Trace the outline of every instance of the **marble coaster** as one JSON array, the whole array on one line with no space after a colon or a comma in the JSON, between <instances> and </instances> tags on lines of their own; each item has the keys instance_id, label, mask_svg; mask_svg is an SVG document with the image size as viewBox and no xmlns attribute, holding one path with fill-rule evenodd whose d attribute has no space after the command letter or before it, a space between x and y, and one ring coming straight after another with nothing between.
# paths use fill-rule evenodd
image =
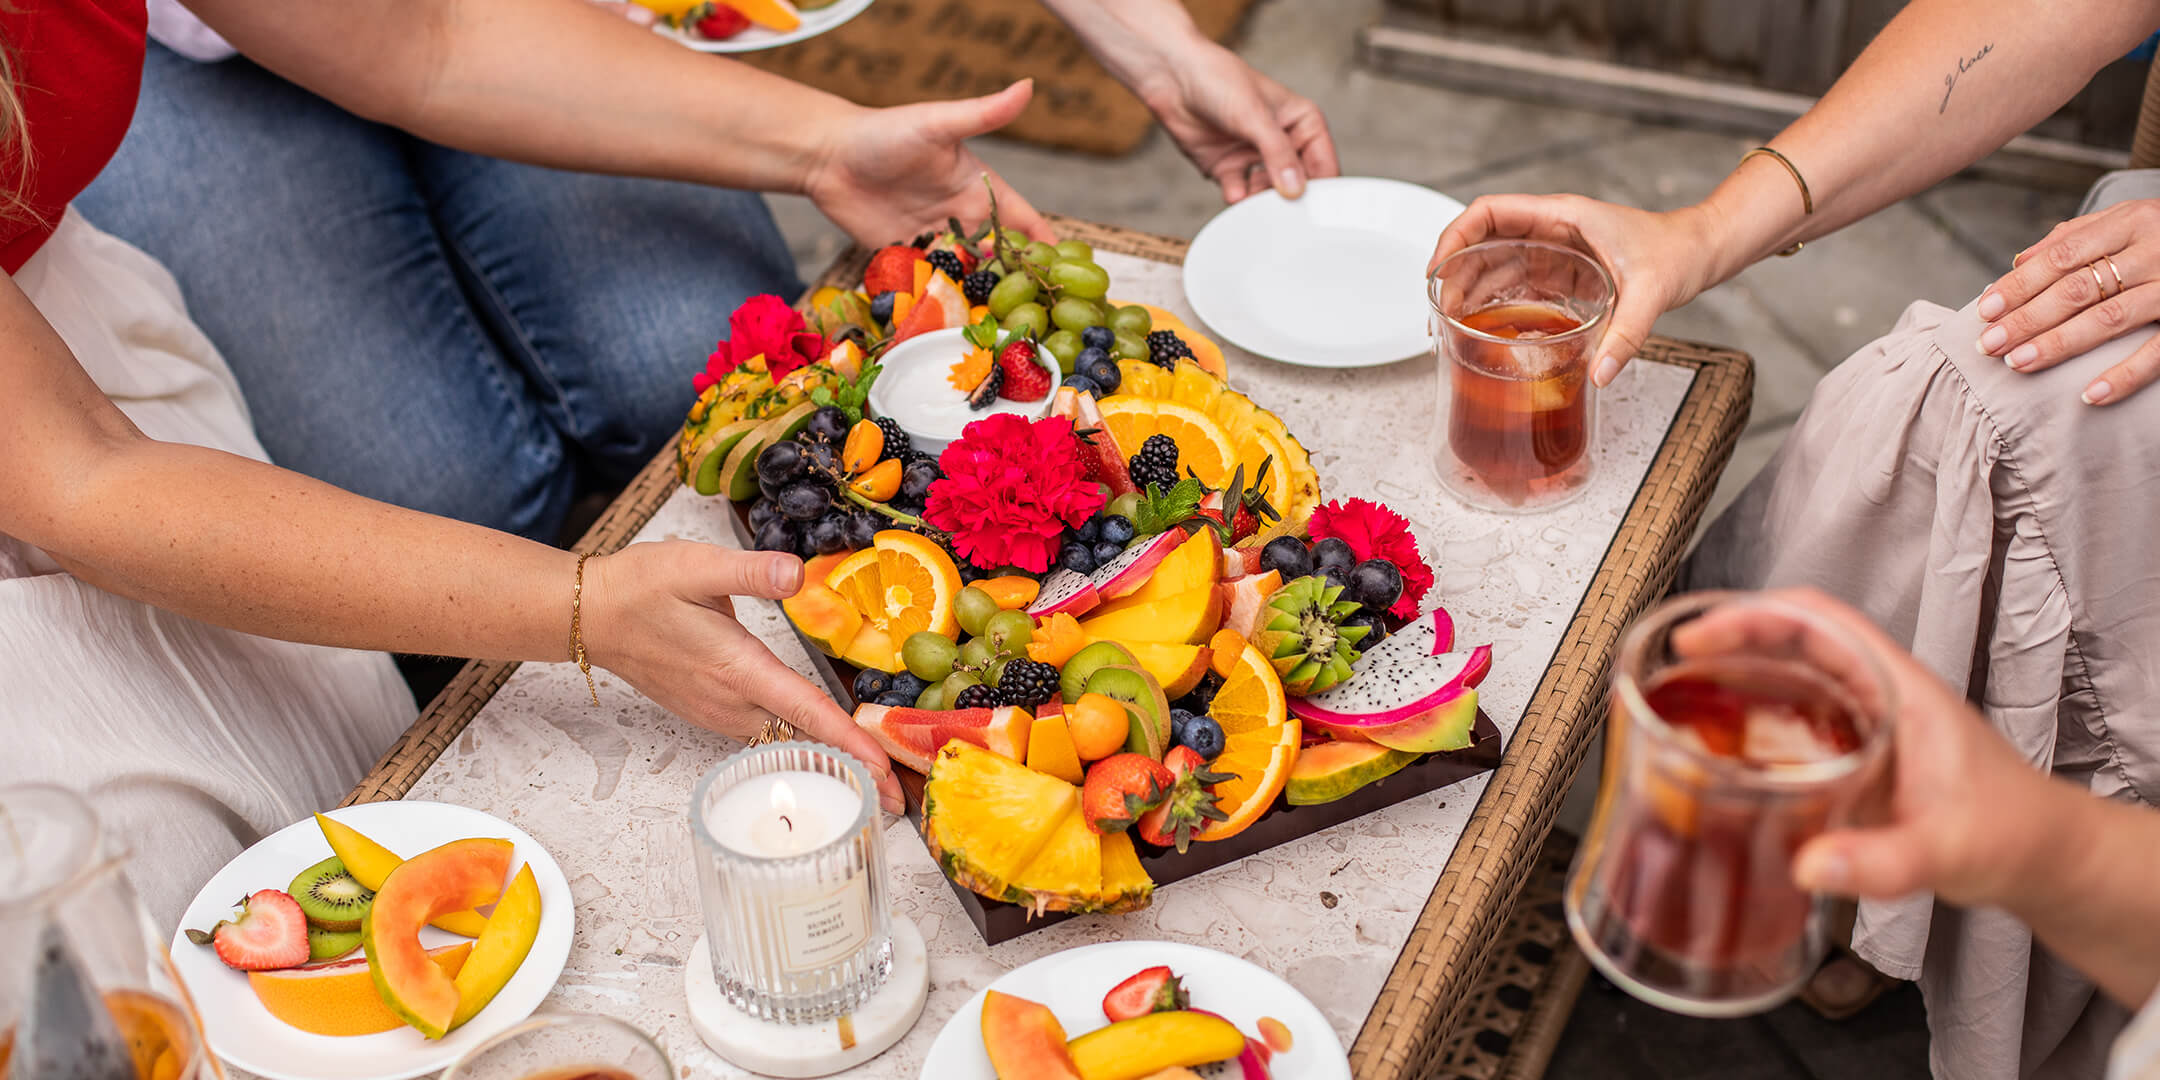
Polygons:
<instances>
[{"instance_id":1,"label":"marble coaster","mask_svg":"<svg viewBox=\"0 0 2160 1080\"><path fill-rule=\"evenodd\" d=\"M709 942L703 934L697 939L685 967L686 998L692 1027L713 1051L732 1064L755 1073L782 1078L824 1077L859 1065L889 1048L915 1026L927 999L927 949L920 931L909 918L895 912L891 918L892 970L880 991L847 1017L814 1024L794 1025L755 1019L728 1002L714 979ZM844 1046L840 1019L845 1019L852 1028L852 1043Z\"/></svg>"}]
</instances>

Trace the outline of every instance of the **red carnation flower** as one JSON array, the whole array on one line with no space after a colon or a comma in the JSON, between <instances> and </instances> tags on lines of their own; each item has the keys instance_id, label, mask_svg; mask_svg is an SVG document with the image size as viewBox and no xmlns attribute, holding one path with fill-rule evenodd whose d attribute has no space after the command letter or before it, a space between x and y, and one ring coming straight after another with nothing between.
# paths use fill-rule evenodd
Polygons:
<instances>
[{"instance_id":1,"label":"red carnation flower","mask_svg":"<svg viewBox=\"0 0 2160 1080\"><path fill-rule=\"evenodd\" d=\"M931 484L924 516L933 525L951 536L956 552L980 568L1015 566L1032 573L1043 573L1052 564L1063 531L1084 524L1106 501L1102 487L1088 480L1074 450L1074 428L1069 420L1057 417L1032 422L1016 414L995 414L967 425L961 438L948 446L939 459L944 476Z\"/></svg>"},{"instance_id":2,"label":"red carnation flower","mask_svg":"<svg viewBox=\"0 0 2160 1080\"><path fill-rule=\"evenodd\" d=\"M1405 519L1384 505L1353 497L1339 502L1328 502L1314 510L1307 528L1314 541L1333 536L1345 541L1360 561L1376 558L1384 559L1397 566L1403 581L1403 593L1387 614L1401 621L1418 615L1422 600L1434 582L1433 572L1426 564Z\"/></svg>"},{"instance_id":3,"label":"red carnation flower","mask_svg":"<svg viewBox=\"0 0 2160 1080\"><path fill-rule=\"evenodd\" d=\"M709 357L705 370L693 376L694 388L699 395L753 357L763 354L767 370L776 383L801 367L819 361L827 351L828 346L821 334L806 331L804 317L776 295L762 294L749 298L730 315L730 337L719 342Z\"/></svg>"}]
</instances>

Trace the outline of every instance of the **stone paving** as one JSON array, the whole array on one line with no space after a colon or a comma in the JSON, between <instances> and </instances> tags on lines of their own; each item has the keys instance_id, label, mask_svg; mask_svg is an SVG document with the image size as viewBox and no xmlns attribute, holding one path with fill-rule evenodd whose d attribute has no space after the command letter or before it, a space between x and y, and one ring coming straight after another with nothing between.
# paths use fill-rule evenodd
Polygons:
<instances>
[{"instance_id":1,"label":"stone paving","mask_svg":"<svg viewBox=\"0 0 2160 1080\"><path fill-rule=\"evenodd\" d=\"M1461 199L1499 192L1575 192L1656 210L1684 205L1708 193L1756 138L1635 121L1611 115L1434 88L1371 74L1354 60L1354 31L1380 19L1381 0L1261 0L1236 43L1254 65L1320 104L1330 120L1345 174L1386 176L1421 183ZM1769 460L1826 370L1890 326L1914 299L1961 306L2009 266L2010 256L2076 210L2078 194L1960 177L1816 243L1793 259L1770 259L1659 320L1658 333L1744 349L1757 361L1752 419L1719 488L1714 514ZM1711 1023L1671 1017L1611 991L1586 990L1554 1060L1553 1075L1806 1077L1843 1075L1924 1076L1925 1033L1917 995L1907 989L1851 1022L1827 1024L1795 1005L1745 1023ZM1191 237L1221 206L1218 194L1158 131L1132 156L1103 159L984 139L979 153L1041 209L1164 234ZM773 206L807 278L845 247L845 238L800 198L775 198ZM1574 797L1562 820L1583 821L1588 799Z\"/></svg>"}]
</instances>

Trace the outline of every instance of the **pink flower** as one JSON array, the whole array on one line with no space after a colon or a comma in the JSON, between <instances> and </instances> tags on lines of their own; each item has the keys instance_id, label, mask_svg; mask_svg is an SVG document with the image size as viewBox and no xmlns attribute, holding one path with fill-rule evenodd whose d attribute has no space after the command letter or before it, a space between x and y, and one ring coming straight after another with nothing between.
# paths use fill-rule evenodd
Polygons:
<instances>
[{"instance_id":1,"label":"pink flower","mask_svg":"<svg viewBox=\"0 0 2160 1080\"><path fill-rule=\"evenodd\" d=\"M705 369L693 376L693 385L699 395L753 357L764 355L766 368L775 382L804 366L823 358L828 348L821 334L806 331L804 317L776 295L762 294L749 298L730 315L730 337L719 342L709 357Z\"/></svg>"},{"instance_id":2,"label":"pink flower","mask_svg":"<svg viewBox=\"0 0 2160 1080\"><path fill-rule=\"evenodd\" d=\"M1032 422L1016 414L996 414L970 423L939 459L944 476L931 484L924 516L930 523L950 535L957 553L985 570L1009 565L1040 574L1049 568L1065 529L1082 525L1105 503L1102 487L1087 480L1071 422L1061 417Z\"/></svg>"},{"instance_id":3,"label":"pink flower","mask_svg":"<svg viewBox=\"0 0 2160 1080\"><path fill-rule=\"evenodd\" d=\"M1432 572L1423 559L1416 540L1404 519L1386 506L1361 499L1353 498L1316 507L1307 528L1314 541L1335 536L1347 543L1359 560L1383 558L1397 566L1403 581L1403 593L1387 614L1398 620L1407 620L1419 614L1421 602L1435 580Z\"/></svg>"}]
</instances>

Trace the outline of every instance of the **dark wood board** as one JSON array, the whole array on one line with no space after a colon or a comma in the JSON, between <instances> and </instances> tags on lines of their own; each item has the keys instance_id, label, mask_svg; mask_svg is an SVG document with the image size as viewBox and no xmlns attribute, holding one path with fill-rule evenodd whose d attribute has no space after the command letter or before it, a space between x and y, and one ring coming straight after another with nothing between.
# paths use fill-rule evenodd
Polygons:
<instances>
[{"instance_id":1,"label":"dark wood board","mask_svg":"<svg viewBox=\"0 0 2160 1080\"><path fill-rule=\"evenodd\" d=\"M1500 732L1481 708L1472 732L1473 745L1461 750L1428 755L1392 775L1330 803L1308 806L1278 805L1245 830L1225 840L1194 844L1184 853L1137 844L1141 863L1158 888L1498 768L1502 749ZM1018 905L987 899L947 879L950 887L987 944L995 945L1072 917L1070 913L1054 912L1037 915ZM855 702L852 687L858 668L825 654L797 631L812 664L838 702ZM895 769L907 798L909 817L920 833L924 778L909 768ZM747 503L731 503L729 518L743 546L752 546Z\"/></svg>"}]
</instances>

